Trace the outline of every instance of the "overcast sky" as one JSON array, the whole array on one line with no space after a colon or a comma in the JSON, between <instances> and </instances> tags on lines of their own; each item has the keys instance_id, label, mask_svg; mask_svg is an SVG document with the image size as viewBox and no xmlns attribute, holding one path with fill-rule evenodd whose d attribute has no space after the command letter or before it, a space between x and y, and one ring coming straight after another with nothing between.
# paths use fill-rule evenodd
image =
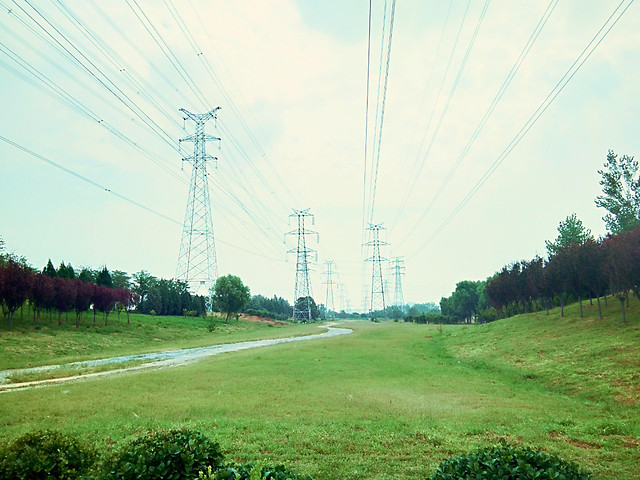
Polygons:
<instances>
[{"instance_id":1,"label":"overcast sky","mask_svg":"<svg viewBox=\"0 0 640 480\"><path fill-rule=\"evenodd\" d=\"M190 164L180 162L192 146L177 141L193 132L193 122L183 122L180 107L199 114L220 105L218 123L208 122L206 132L221 138L221 146L211 142L206 147L219 161L208 166L219 273L239 275L253 292L293 299L295 274L294 237L285 237L292 208L311 210L320 239L307 238L319 255L310 277L315 299L325 302L324 261L332 260L353 309L361 310L365 284L372 285L363 224L384 224L385 257L405 257L404 301L437 302L463 280L483 280L509 262L546 254L544 240L556 238L558 223L574 211L595 236L607 233L594 199L600 192L598 173L610 148L619 154L638 155L640 134L640 7L627 1L455 1L397 0L386 71L392 2L372 1L368 127L365 141L369 1L357 0L204 1L200 0L64 0L0 1L0 234L9 248L41 270L48 260L135 272L144 269L159 277L174 277L188 190ZM386 301L393 300L394 282L387 269L383 272L391 287Z\"/></svg>"}]
</instances>

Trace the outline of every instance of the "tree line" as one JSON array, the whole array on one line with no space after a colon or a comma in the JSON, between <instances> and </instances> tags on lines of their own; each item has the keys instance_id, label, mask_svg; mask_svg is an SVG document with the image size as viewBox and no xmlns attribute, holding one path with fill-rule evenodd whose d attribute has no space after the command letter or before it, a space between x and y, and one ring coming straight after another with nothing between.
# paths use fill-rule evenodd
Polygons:
<instances>
[{"instance_id":1,"label":"tree line","mask_svg":"<svg viewBox=\"0 0 640 480\"><path fill-rule=\"evenodd\" d=\"M501 316L509 316L521 310L548 309L556 303L560 304L562 316L568 299L578 300L580 308L580 316L583 317L583 299L596 299L600 318L602 314L600 300L603 296L607 302L607 295L613 295L619 300L622 311L622 321L626 321L624 306L631 291L640 299L640 227L629 231L625 231L599 239L589 237L582 243L573 243L561 247L547 260L537 257L530 261L515 262L505 267L487 282L486 291L489 302Z\"/></svg>"},{"instance_id":2,"label":"tree line","mask_svg":"<svg viewBox=\"0 0 640 480\"><path fill-rule=\"evenodd\" d=\"M631 156L619 156L609 149L603 168L597 171L601 177L602 195L596 196L595 205L608 211L603 218L608 232L606 237L595 239L574 212L559 223L557 239L545 242L548 254L546 259L538 256L529 261L523 260L510 263L484 282L460 281L451 296L442 298L440 303L442 314L446 317L454 317L461 321L475 319L483 321L560 306L562 316L566 304L571 301L579 301L581 318L583 314L583 299L596 300L600 319L602 315L600 299L613 294L619 301L622 311L622 320L626 322L625 309L631 291L640 299L640 164Z\"/></svg>"},{"instance_id":3,"label":"tree line","mask_svg":"<svg viewBox=\"0 0 640 480\"><path fill-rule=\"evenodd\" d=\"M80 324L83 314L93 305L93 325L95 326L97 312L103 313L104 325L107 325L109 314L115 309L119 313L125 311L129 322L129 315L138 303L138 295L128 289L115 287L104 283L104 273L109 274L106 268L98 275L95 283L82 278L71 276L65 270L63 276L58 276L56 271L46 268L41 272L37 272L24 262L10 256L3 255L0 259L0 300L4 317L8 319L10 327L13 327L13 314L27 302L33 313L33 324L39 324L42 311L48 312L52 323L54 311L57 315L58 326L62 324L62 314L65 322L69 322L69 312L75 313L74 323L77 328Z\"/></svg>"},{"instance_id":4,"label":"tree line","mask_svg":"<svg viewBox=\"0 0 640 480\"><path fill-rule=\"evenodd\" d=\"M43 312L48 313L50 323L56 315L58 325L68 321L71 312L76 328L80 325L83 314L89 310L93 310L93 323L95 327L97 313L101 313L106 326L111 312L116 311L119 319L120 313L125 312L129 323L131 311L154 315L183 315L198 316L206 314L206 304L204 296L190 295L186 282L170 279L158 279L144 270L130 276L125 272L118 270L110 270L105 266L97 270L86 267L76 271L72 265L62 262L56 269L50 259L40 272L29 265L24 257L20 257L4 252L4 242L0 237L0 303L3 315L12 327L14 313L26 304L33 315L33 324L39 324Z\"/></svg>"}]
</instances>

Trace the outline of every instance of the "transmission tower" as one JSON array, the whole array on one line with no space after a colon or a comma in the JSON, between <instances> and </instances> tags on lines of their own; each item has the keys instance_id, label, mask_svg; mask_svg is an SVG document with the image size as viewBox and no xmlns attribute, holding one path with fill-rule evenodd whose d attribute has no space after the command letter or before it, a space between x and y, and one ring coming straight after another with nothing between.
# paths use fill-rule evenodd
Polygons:
<instances>
[{"instance_id":1,"label":"transmission tower","mask_svg":"<svg viewBox=\"0 0 640 480\"><path fill-rule=\"evenodd\" d=\"M365 283L362 290L363 294L362 305L362 312L370 311L369 310L370 307L369 302L369 294L368 287Z\"/></svg>"},{"instance_id":2,"label":"transmission tower","mask_svg":"<svg viewBox=\"0 0 640 480\"><path fill-rule=\"evenodd\" d=\"M185 114L184 120L192 120L196 123L195 133L179 140L182 142L194 142L194 154L182 159L192 164L192 171L176 273L176 279L186 281L191 291L199 295L204 295L208 300L210 308L211 298L211 288L214 284L218 275L208 181L206 161L218 159L206 154L205 144L207 140L221 141L216 137L204 133L205 124L208 120L217 118L216 114L220 106L204 114L194 114L184 109L179 110Z\"/></svg>"},{"instance_id":3,"label":"transmission tower","mask_svg":"<svg viewBox=\"0 0 640 480\"><path fill-rule=\"evenodd\" d=\"M404 309L404 302L402 288L402 283L401 279L404 274L405 276L405 270L404 261L403 257L393 257L391 267L392 274L394 278L394 285L395 283L393 305Z\"/></svg>"},{"instance_id":4,"label":"transmission tower","mask_svg":"<svg viewBox=\"0 0 640 480\"><path fill-rule=\"evenodd\" d=\"M297 229L287 233L287 235L297 235L297 248L291 250L287 253L296 253L297 257L293 313L293 318L311 322L312 318L311 306L312 294L309 276L309 272L310 254L317 252L306 246L306 236L314 234L318 236L317 232L305 229L304 223L306 217L311 217L313 222L314 216L309 213L309 209L301 210L293 209L293 213L289 217L297 217ZM299 302L299 298L304 300Z\"/></svg>"},{"instance_id":5,"label":"transmission tower","mask_svg":"<svg viewBox=\"0 0 640 480\"><path fill-rule=\"evenodd\" d=\"M326 281L322 283L326 285L326 297L325 304L326 314L327 318L335 318L334 287L336 283L333 279L333 269L336 263L332 260L327 260L329 261L325 261L326 270L324 273L326 276Z\"/></svg>"},{"instance_id":6,"label":"transmission tower","mask_svg":"<svg viewBox=\"0 0 640 480\"><path fill-rule=\"evenodd\" d=\"M385 285L383 281L382 269L382 262L388 260L380 255L380 247L389 244L380 240L380 231L385 229L381 224L370 224L367 229L371 232L373 239L364 245L372 247L372 255L366 261L372 261L372 271L371 290L369 310L370 316L376 311L381 311L385 310Z\"/></svg>"}]
</instances>

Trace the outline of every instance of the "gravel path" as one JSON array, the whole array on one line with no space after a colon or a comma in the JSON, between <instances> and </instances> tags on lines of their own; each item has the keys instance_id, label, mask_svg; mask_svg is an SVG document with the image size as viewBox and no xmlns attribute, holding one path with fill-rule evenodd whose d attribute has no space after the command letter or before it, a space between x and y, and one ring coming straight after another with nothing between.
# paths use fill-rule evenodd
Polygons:
<instances>
[{"instance_id":1,"label":"gravel path","mask_svg":"<svg viewBox=\"0 0 640 480\"><path fill-rule=\"evenodd\" d=\"M305 336L253 341L208 346L144 354L121 356L95 360L23 369L16 369L0 371L0 393L4 392L37 387L49 384L57 384L75 380L105 376L125 372L153 368L172 366L188 363L219 354L285 343L305 341L353 333L351 329L330 327L319 327L328 329L324 333ZM78 370L78 374L64 377L16 383L7 383L11 376L38 373L54 372L61 369ZM82 374L82 370L107 365L115 365L128 362L144 362L137 365L97 372Z\"/></svg>"}]
</instances>

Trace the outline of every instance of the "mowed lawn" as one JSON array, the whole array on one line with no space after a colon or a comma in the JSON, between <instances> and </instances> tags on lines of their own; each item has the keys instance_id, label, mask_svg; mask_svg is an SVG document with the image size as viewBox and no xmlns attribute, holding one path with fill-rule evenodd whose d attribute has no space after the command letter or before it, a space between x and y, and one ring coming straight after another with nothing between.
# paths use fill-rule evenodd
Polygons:
<instances>
[{"instance_id":1,"label":"mowed lawn","mask_svg":"<svg viewBox=\"0 0 640 480\"><path fill-rule=\"evenodd\" d=\"M612 301L602 322L592 308L585 319L577 318L577 308L570 307L564 319L555 310L548 317L544 312L476 326L440 326L393 323L350 322L351 335L220 355L196 364L0 394L0 436L8 440L33 429L54 428L79 435L105 449L150 429L186 426L197 428L220 443L228 460L280 462L318 479L416 479L426 477L444 458L501 441L530 446L577 462L602 479L640 478L639 350L640 344L640 317L635 302L624 326Z\"/></svg>"}]
</instances>

